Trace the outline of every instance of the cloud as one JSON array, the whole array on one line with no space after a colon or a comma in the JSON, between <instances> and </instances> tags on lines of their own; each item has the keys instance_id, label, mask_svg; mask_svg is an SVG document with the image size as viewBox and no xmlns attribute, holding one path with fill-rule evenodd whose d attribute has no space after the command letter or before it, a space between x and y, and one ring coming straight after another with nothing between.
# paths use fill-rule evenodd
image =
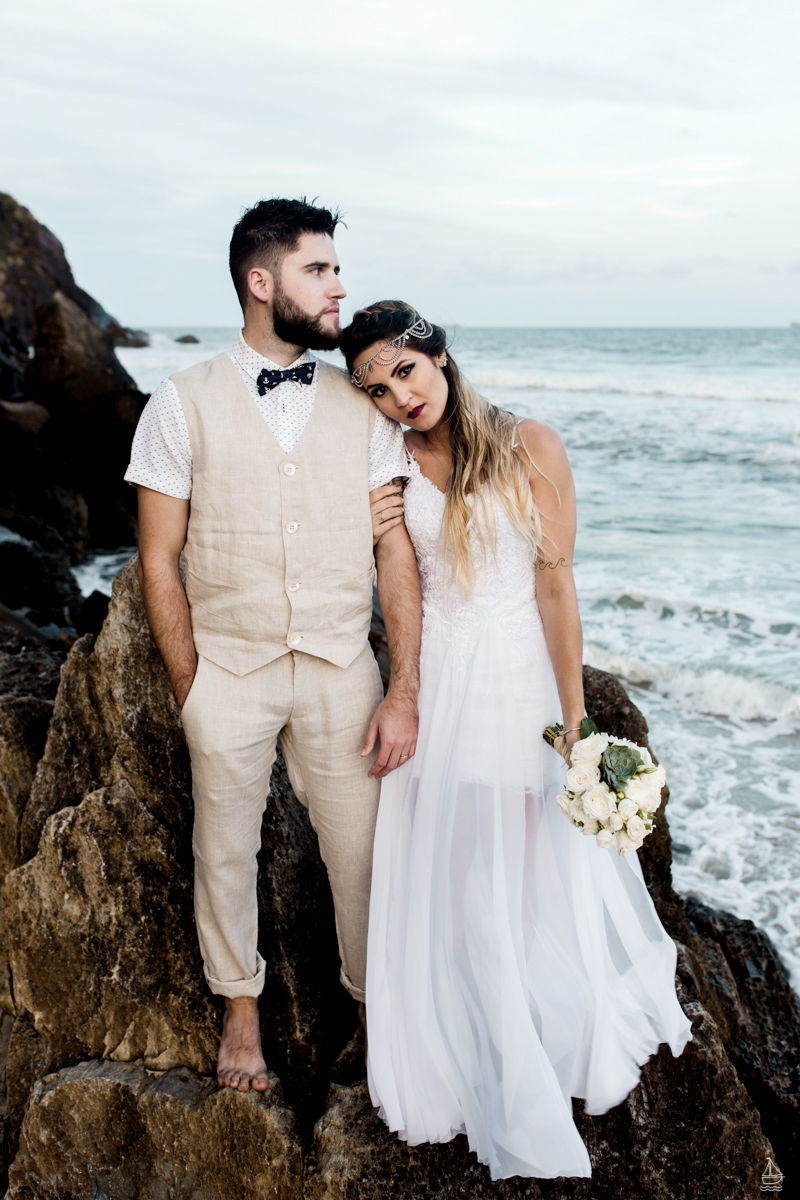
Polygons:
<instances>
[{"instance_id":1,"label":"cloud","mask_svg":"<svg viewBox=\"0 0 800 1200\"><path fill-rule=\"evenodd\" d=\"M81 281L128 321L148 321L221 320L233 311L223 263L230 229L242 208L264 194L307 194L344 207L351 227L339 237L345 270L355 289L379 295L403 286L442 301L462 323L501 320L511 304L497 298L504 282L535 294L543 283L600 290L636 317L663 321L681 276L665 274L662 263L696 263L691 286L703 278L726 312L732 280L718 290L708 257L736 264L755 319L785 302L753 287L758 262L793 261L800 253L796 219L800 174L786 153L786 129L796 126L799 99L795 55L798 9L782 0L756 12L745 0L675 0L668 6L643 5L636 0L496 0L491 10L477 0L407 0L402 9L360 0L289 5L272 0L139 0L136 6L114 6L94 0L7 0L0 23L0 105L13 115L0 146L2 182L62 237ZM523 321L541 319L541 309L520 290L513 298ZM492 296L478 292L480 278L491 281Z\"/></svg>"}]
</instances>

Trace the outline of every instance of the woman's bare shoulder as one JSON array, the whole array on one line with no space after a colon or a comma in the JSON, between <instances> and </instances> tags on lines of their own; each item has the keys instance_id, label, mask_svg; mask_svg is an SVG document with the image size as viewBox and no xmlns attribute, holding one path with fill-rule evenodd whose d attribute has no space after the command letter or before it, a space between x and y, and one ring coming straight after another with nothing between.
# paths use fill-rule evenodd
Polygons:
<instances>
[{"instance_id":1,"label":"woman's bare shoulder","mask_svg":"<svg viewBox=\"0 0 800 1200\"><path fill-rule=\"evenodd\" d=\"M559 434L553 427L543 422L530 418L522 418L517 425L517 440L521 442L537 466L546 474L550 473L549 468L564 467L567 463L566 450Z\"/></svg>"}]
</instances>

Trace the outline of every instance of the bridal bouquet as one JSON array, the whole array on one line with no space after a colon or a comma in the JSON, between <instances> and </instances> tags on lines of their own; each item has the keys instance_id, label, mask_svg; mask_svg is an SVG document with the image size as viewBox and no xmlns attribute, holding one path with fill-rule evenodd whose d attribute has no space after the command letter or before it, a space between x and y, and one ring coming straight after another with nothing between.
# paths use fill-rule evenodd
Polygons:
<instances>
[{"instance_id":1,"label":"bridal bouquet","mask_svg":"<svg viewBox=\"0 0 800 1200\"><path fill-rule=\"evenodd\" d=\"M580 726L581 738L572 745L569 758L571 764L566 775L567 791L555 796L559 809L586 835L594 834L599 848L616 847L619 854L625 855L631 850L640 848L646 835L651 832L654 813L661 801L661 790L665 782L664 767L654 765L648 750L627 739L611 737L598 731L595 723L585 717ZM566 751L562 725L553 725L544 730L544 738L562 754Z\"/></svg>"}]
</instances>

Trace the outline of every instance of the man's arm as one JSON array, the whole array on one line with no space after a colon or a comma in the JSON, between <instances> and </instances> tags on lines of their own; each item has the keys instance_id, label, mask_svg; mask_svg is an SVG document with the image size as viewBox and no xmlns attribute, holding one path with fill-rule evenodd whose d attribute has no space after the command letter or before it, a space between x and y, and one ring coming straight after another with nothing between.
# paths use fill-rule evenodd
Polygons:
<instances>
[{"instance_id":1,"label":"man's arm","mask_svg":"<svg viewBox=\"0 0 800 1200\"><path fill-rule=\"evenodd\" d=\"M370 724L362 756L370 754L378 737L380 741L379 754L369 773L370 777L382 778L415 753L418 725L417 698L419 687L419 662L421 627L421 592L415 554L405 527L402 523L384 532L375 547L378 595L386 627L391 669L389 688Z\"/></svg>"},{"instance_id":2,"label":"man's arm","mask_svg":"<svg viewBox=\"0 0 800 1200\"><path fill-rule=\"evenodd\" d=\"M195 676L197 665L197 656L193 642L188 605L179 570L180 555L186 540L190 501L176 498L140 485L138 489L139 533L138 575L150 628L168 673L178 705L183 706Z\"/></svg>"}]
</instances>

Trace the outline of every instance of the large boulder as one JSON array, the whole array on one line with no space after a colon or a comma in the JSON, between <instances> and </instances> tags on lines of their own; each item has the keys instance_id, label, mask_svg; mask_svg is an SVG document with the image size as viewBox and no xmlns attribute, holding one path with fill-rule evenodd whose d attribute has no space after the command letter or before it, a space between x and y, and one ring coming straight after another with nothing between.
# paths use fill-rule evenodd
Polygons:
<instances>
[{"instance_id":1,"label":"large boulder","mask_svg":"<svg viewBox=\"0 0 800 1200\"><path fill-rule=\"evenodd\" d=\"M283 1104L279 1084L273 1074L267 1095L243 1095L218 1088L184 1068L156 1075L139 1065L84 1062L50 1076L34 1088L16 1159L10 1173L8 1200L100 1200L226 1200L234 1195L252 1200L300 1200L303 1194L303 1149L294 1114Z\"/></svg>"},{"instance_id":2,"label":"large boulder","mask_svg":"<svg viewBox=\"0 0 800 1200\"><path fill-rule=\"evenodd\" d=\"M8 872L19 864L19 829L22 814L27 804L36 768L43 752L59 681L61 661L45 647L39 639L0 625L0 886ZM2 918L0 913L0 1008L13 1012Z\"/></svg>"},{"instance_id":3,"label":"large boulder","mask_svg":"<svg viewBox=\"0 0 800 1200\"><path fill-rule=\"evenodd\" d=\"M59 240L12 198L0 193L0 522L51 552L66 550L73 561L79 561L87 545L112 548L135 542L135 491L122 482L133 433L145 400L114 354L115 344L141 344L141 338L122 328L96 301L76 285Z\"/></svg>"},{"instance_id":4,"label":"large boulder","mask_svg":"<svg viewBox=\"0 0 800 1200\"><path fill-rule=\"evenodd\" d=\"M9 609L26 617L39 628L48 629L51 625L56 630L74 626L83 606L83 598L67 557L63 551L47 551L38 544L18 535L8 537L0 528L0 574L3 602Z\"/></svg>"},{"instance_id":5,"label":"large boulder","mask_svg":"<svg viewBox=\"0 0 800 1200\"><path fill-rule=\"evenodd\" d=\"M111 343L120 345L141 344L143 335L137 331L125 329L87 293L77 286L59 240L24 207L7 194L0 192L0 399L12 401L22 393L22 381L33 339L34 313L37 307L48 304L57 289L71 299L108 338Z\"/></svg>"}]
</instances>

